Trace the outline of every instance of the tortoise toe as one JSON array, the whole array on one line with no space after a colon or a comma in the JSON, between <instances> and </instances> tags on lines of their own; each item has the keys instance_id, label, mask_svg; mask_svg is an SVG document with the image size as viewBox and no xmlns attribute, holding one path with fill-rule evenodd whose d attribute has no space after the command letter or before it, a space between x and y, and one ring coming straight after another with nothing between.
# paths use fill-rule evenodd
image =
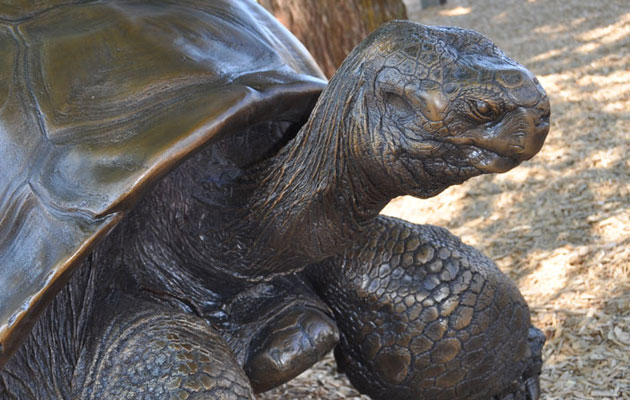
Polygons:
<instances>
[{"instance_id":1,"label":"tortoise toe","mask_svg":"<svg viewBox=\"0 0 630 400\"><path fill-rule=\"evenodd\" d=\"M318 361L336 345L339 339L339 332L333 320L321 311L308 307L297 307L287 311L284 315L272 322L259 333L257 340L253 341L249 358L245 365L245 369L254 389L258 393L271 389L293 378L309 368Z\"/></svg>"}]
</instances>

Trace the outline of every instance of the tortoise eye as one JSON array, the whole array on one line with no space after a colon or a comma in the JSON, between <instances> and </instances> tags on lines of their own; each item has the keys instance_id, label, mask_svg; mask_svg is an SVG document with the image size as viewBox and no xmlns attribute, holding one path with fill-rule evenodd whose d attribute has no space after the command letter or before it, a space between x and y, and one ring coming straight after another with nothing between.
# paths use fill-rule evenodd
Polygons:
<instances>
[{"instance_id":1,"label":"tortoise eye","mask_svg":"<svg viewBox=\"0 0 630 400\"><path fill-rule=\"evenodd\" d=\"M392 91L387 91L384 95L385 103L391 106L394 111L395 112L402 115L409 115L413 114L413 107L405 97L399 94Z\"/></svg>"},{"instance_id":2,"label":"tortoise eye","mask_svg":"<svg viewBox=\"0 0 630 400\"><path fill-rule=\"evenodd\" d=\"M471 111L477 119L486 120L493 119L494 115L493 111L489 104L483 100L475 99L470 102Z\"/></svg>"},{"instance_id":3,"label":"tortoise eye","mask_svg":"<svg viewBox=\"0 0 630 400\"><path fill-rule=\"evenodd\" d=\"M486 102L482 101L477 101L476 108L479 113L484 115L490 113L490 111L491 111L489 106Z\"/></svg>"}]
</instances>

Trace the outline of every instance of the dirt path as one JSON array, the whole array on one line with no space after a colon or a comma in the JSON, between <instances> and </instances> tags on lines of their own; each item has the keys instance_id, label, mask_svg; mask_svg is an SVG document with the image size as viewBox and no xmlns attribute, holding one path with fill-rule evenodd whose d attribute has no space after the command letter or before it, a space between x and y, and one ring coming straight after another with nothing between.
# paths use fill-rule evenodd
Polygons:
<instances>
[{"instance_id":1,"label":"dirt path","mask_svg":"<svg viewBox=\"0 0 630 400\"><path fill-rule=\"evenodd\" d=\"M552 129L544 148L534 159L503 175L481 177L446 191L434 199L422 201L406 197L394 200L384 212L416 222L444 226L484 252L517 282L532 309L534 323L545 331L548 339L544 352L545 364L542 377L543 399L630 399L630 162L627 154L630 150L630 0L448 0L448 7L433 9L420 13L410 9L411 18L426 24L462 26L480 31L492 39L511 56L531 69L539 78L552 99ZM334 369L334 361L329 357L293 382L258 397L262 399L362 399Z\"/></svg>"}]
</instances>

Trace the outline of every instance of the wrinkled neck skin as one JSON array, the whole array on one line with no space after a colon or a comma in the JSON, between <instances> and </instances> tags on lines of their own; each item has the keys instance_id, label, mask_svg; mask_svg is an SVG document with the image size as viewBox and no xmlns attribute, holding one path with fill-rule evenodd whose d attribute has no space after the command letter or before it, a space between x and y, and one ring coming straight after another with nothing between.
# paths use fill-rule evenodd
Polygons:
<instances>
[{"instance_id":1,"label":"wrinkled neck skin","mask_svg":"<svg viewBox=\"0 0 630 400\"><path fill-rule=\"evenodd\" d=\"M367 160L372 159L371 147L361 141L368 136L361 131L364 127L357 122L366 118L356 113L364 112L357 103L357 90L345 97L334 94L348 92L334 91L329 87L318 103L309 120L294 139L277 154L264 172L260 190L255 196L252 202L250 218L260 224L259 237L265 241L264 245L277 254L276 260L289 261L295 265L268 265L268 269L280 272L286 268L295 269L342 252L354 243L369 227L371 222L391 198L400 194ZM258 252L258 246L254 246L253 251Z\"/></svg>"}]
</instances>

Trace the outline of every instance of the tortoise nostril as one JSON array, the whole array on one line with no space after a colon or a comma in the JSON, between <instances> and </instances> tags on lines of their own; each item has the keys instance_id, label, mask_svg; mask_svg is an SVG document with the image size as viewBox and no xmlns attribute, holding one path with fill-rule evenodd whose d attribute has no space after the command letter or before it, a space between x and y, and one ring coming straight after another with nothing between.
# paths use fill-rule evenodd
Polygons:
<instances>
[{"instance_id":1,"label":"tortoise nostril","mask_svg":"<svg viewBox=\"0 0 630 400\"><path fill-rule=\"evenodd\" d=\"M550 107L549 102L546 98L536 106L534 114L535 116L535 124L537 128L540 128L549 125L550 117Z\"/></svg>"},{"instance_id":2,"label":"tortoise nostril","mask_svg":"<svg viewBox=\"0 0 630 400\"><path fill-rule=\"evenodd\" d=\"M547 126L548 128L550 120L549 119L549 114L546 114L537 119L535 124L537 129L545 126Z\"/></svg>"},{"instance_id":3,"label":"tortoise nostril","mask_svg":"<svg viewBox=\"0 0 630 400\"><path fill-rule=\"evenodd\" d=\"M544 121L548 123L550 118L550 113L549 111L543 115L542 118Z\"/></svg>"},{"instance_id":4,"label":"tortoise nostril","mask_svg":"<svg viewBox=\"0 0 630 400\"><path fill-rule=\"evenodd\" d=\"M536 126L537 130L545 129L547 133L548 129L549 131L550 123L550 114L548 111L547 113L541 116L536 122Z\"/></svg>"},{"instance_id":5,"label":"tortoise nostril","mask_svg":"<svg viewBox=\"0 0 630 400\"><path fill-rule=\"evenodd\" d=\"M550 118L550 108L548 107L545 108L547 109L543 109L542 112L541 117L540 117L543 121L547 121L548 122Z\"/></svg>"},{"instance_id":6,"label":"tortoise nostril","mask_svg":"<svg viewBox=\"0 0 630 400\"><path fill-rule=\"evenodd\" d=\"M540 115L542 119L549 119L550 115L550 105L549 100L545 97L538 105L536 108Z\"/></svg>"}]
</instances>

